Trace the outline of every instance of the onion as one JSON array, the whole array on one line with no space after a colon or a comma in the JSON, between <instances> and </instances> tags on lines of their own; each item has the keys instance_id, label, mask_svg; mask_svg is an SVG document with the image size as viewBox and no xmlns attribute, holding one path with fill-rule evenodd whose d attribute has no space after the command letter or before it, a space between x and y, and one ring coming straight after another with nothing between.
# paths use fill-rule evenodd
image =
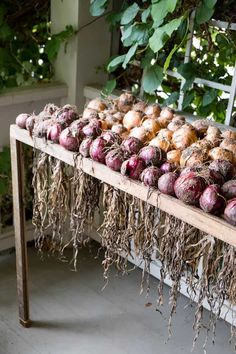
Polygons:
<instances>
[{"instance_id":1,"label":"onion","mask_svg":"<svg viewBox=\"0 0 236 354\"><path fill-rule=\"evenodd\" d=\"M133 105L132 110L137 111L143 113L144 113L146 108L147 108L147 104L143 101L138 101L137 103Z\"/></svg>"},{"instance_id":2,"label":"onion","mask_svg":"<svg viewBox=\"0 0 236 354\"><path fill-rule=\"evenodd\" d=\"M88 103L87 108L90 109L94 110L98 112L104 111L107 107L105 103L99 99L98 100L97 98L92 100Z\"/></svg>"},{"instance_id":3,"label":"onion","mask_svg":"<svg viewBox=\"0 0 236 354\"><path fill-rule=\"evenodd\" d=\"M222 191L219 185L215 184L212 184L207 187L203 192L199 200L201 209L205 212L214 214L219 215L223 210L225 205L225 201L222 195Z\"/></svg>"},{"instance_id":4,"label":"onion","mask_svg":"<svg viewBox=\"0 0 236 354\"><path fill-rule=\"evenodd\" d=\"M31 116L30 115L26 113L23 113L19 114L16 118L16 123L20 128L25 129L26 129L26 123L27 119Z\"/></svg>"},{"instance_id":5,"label":"onion","mask_svg":"<svg viewBox=\"0 0 236 354\"><path fill-rule=\"evenodd\" d=\"M114 124L111 129L112 131L120 135L121 137L123 134L127 134L128 131L127 130L122 124Z\"/></svg>"},{"instance_id":6,"label":"onion","mask_svg":"<svg viewBox=\"0 0 236 354\"><path fill-rule=\"evenodd\" d=\"M184 125L186 121L186 118L185 117L180 115L174 114L172 121L172 122L176 122L179 121L183 123Z\"/></svg>"},{"instance_id":7,"label":"onion","mask_svg":"<svg viewBox=\"0 0 236 354\"><path fill-rule=\"evenodd\" d=\"M64 147L66 149L70 151L78 151L79 147L79 138L73 134L73 133L70 128L65 128L61 133L59 137L59 141L60 145Z\"/></svg>"},{"instance_id":8,"label":"onion","mask_svg":"<svg viewBox=\"0 0 236 354\"><path fill-rule=\"evenodd\" d=\"M61 133L63 129L61 124L57 123L54 123L54 124L48 127L47 132L47 139L53 141L54 143L58 143L59 142L59 138Z\"/></svg>"},{"instance_id":9,"label":"onion","mask_svg":"<svg viewBox=\"0 0 236 354\"><path fill-rule=\"evenodd\" d=\"M158 136L154 138L149 142L150 147L151 146L154 146L159 148L163 151L166 152L171 150L172 149L173 149L172 143L168 140L164 138L159 138Z\"/></svg>"},{"instance_id":10,"label":"onion","mask_svg":"<svg viewBox=\"0 0 236 354\"><path fill-rule=\"evenodd\" d=\"M33 135L40 138L46 138L47 136L47 132L50 126L53 125L54 121L51 119L41 120L43 119L36 119L34 125L33 131Z\"/></svg>"},{"instance_id":11,"label":"onion","mask_svg":"<svg viewBox=\"0 0 236 354\"><path fill-rule=\"evenodd\" d=\"M173 132L168 129L161 129L158 134L158 136L157 134L158 139L164 139L168 141L171 141L172 140Z\"/></svg>"},{"instance_id":12,"label":"onion","mask_svg":"<svg viewBox=\"0 0 236 354\"><path fill-rule=\"evenodd\" d=\"M124 113L120 112L117 112L113 114L113 118L114 118L116 123L119 124L117 123L122 123L124 117Z\"/></svg>"},{"instance_id":13,"label":"onion","mask_svg":"<svg viewBox=\"0 0 236 354\"><path fill-rule=\"evenodd\" d=\"M198 175L202 177L207 185L212 184L217 184L221 186L223 185L225 181L223 176L222 176L220 172L213 170L212 170L207 167L204 167L200 169Z\"/></svg>"},{"instance_id":14,"label":"onion","mask_svg":"<svg viewBox=\"0 0 236 354\"><path fill-rule=\"evenodd\" d=\"M163 157L163 153L159 148L152 146L144 146L139 152L138 156L142 158L147 166L151 165L158 166L162 163Z\"/></svg>"},{"instance_id":15,"label":"onion","mask_svg":"<svg viewBox=\"0 0 236 354\"><path fill-rule=\"evenodd\" d=\"M224 211L224 218L231 224L235 226L236 226L236 198L229 200L226 207Z\"/></svg>"},{"instance_id":16,"label":"onion","mask_svg":"<svg viewBox=\"0 0 236 354\"><path fill-rule=\"evenodd\" d=\"M228 130L224 130L226 131L223 131L221 135L223 138L232 139L236 140L236 131Z\"/></svg>"},{"instance_id":17,"label":"onion","mask_svg":"<svg viewBox=\"0 0 236 354\"><path fill-rule=\"evenodd\" d=\"M226 181L233 178L234 176L234 167L232 163L226 160L224 160L218 159L210 163L209 168L210 169L214 170L221 173L225 180Z\"/></svg>"},{"instance_id":18,"label":"onion","mask_svg":"<svg viewBox=\"0 0 236 354\"><path fill-rule=\"evenodd\" d=\"M153 118L147 118L144 120L143 121L142 125L146 130L147 131L151 133L155 136L157 133L161 128L159 124L157 119Z\"/></svg>"},{"instance_id":19,"label":"onion","mask_svg":"<svg viewBox=\"0 0 236 354\"><path fill-rule=\"evenodd\" d=\"M234 159L233 153L231 151L224 149L220 147L216 147L209 151L209 157L213 160L226 160L232 163L233 163Z\"/></svg>"},{"instance_id":20,"label":"onion","mask_svg":"<svg viewBox=\"0 0 236 354\"><path fill-rule=\"evenodd\" d=\"M126 113L130 110L132 109L133 104L135 101L135 97L131 94L126 92L126 93L121 94L119 98L118 99L117 104L119 111Z\"/></svg>"},{"instance_id":21,"label":"onion","mask_svg":"<svg viewBox=\"0 0 236 354\"><path fill-rule=\"evenodd\" d=\"M172 172L169 172L164 174L159 178L158 183L158 187L159 191L165 194L173 196L175 195L174 186L176 179L177 181L178 176L176 173Z\"/></svg>"},{"instance_id":22,"label":"onion","mask_svg":"<svg viewBox=\"0 0 236 354\"><path fill-rule=\"evenodd\" d=\"M82 128L82 132L85 136L95 138L101 134L102 132L101 128L99 127L100 123L97 119L97 123L96 123L93 121L86 125Z\"/></svg>"},{"instance_id":23,"label":"onion","mask_svg":"<svg viewBox=\"0 0 236 354\"><path fill-rule=\"evenodd\" d=\"M197 137L196 130L192 127L185 124L179 129L173 133L172 141L175 148L176 149L184 150L185 149L196 141L197 141Z\"/></svg>"},{"instance_id":24,"label":"onion","mask_svg":"<svg viewBox=\"0 0 236 354\"><path fill-rule=\"evenodd\" d=\"M90 137L88 137L84 139L80 145L79 150L80 154L84 157L88 157L91 155L89 154L91 143L92 145L93 139Z\"/></svg>"},{"instance_id":25,"label":"onion","mask_svg":"<svg viewBox=\"0 0 236 354\"><path fill-rule=\"evenodd\" d=\"M104 120L99 119L99 120L101 127L102 130L107 130L108 129L108 125L106 121Z\"/></svg>"},{"instance_id":26,"label":"onion","mask_svg":"<svg viewBox=\"0 0 236 354\"><path fill-rule=\"evenodd\" d=\"M233 153L234 163L235 165L236 163L236 140L229 138L224 139L221 143L220 146L221 147L227 150L232 152Z\"/></svg>"},{"instance_id":27,"label":"onion","mask_svg":"<svg viewBox=\"0 0 236 354\"><path fill-rule=\"evenodd\" d=\"M137 127L141 124L142 118L142 114L139 112L133 111L135 110L129 110L125 115L123 119L123 125L129 130L135 127Z\"/></svg>"},{"instance_id":28,"label":"onion","mask_svg":"<svg viewBox=\"0 0 236 354\"><path fill-rule=\"evenodd\" d=\"M228 199L236 198L236 180L230 180L226 182L225 182L222 187L222 191L223 191L225 197Z\"/></svg>"},{"instance_id":29,"label":"onion","mask_svg":"<svg viewBox=\"0 0 236 354\"><path fill-rule=\"evenodd\" d=\"M116 149L109 151L107 155L106 154L105 162L108 167L115 171L120 171L122 163L123 163L125 159L124 152L121 148L116 148Z\"/></svg>"},{"instance_id":30,"label":"onion","mask_svg":"<svg viewBox=\"0 0 236 354\"><path fill-rule=\"evenodd\" d=\"M168 124L167 128L171 131L174 132L179 129L179 128L185 124L185 123L180 120L174 120L174 119Z\"/></svg>"},{"instance_id":31,"label":"onion","mask_svg":"<svg viewBox=\"0 0 236 354\"><path fill-rule=\"evenodd\" d=\"M165 107L161 110L160 114L160 118L159 116L158 121L160 125L162 128L166 128L170 122L171 122L173 118L174 112L171 108L167 107Z\"/></svg>"},{"instance_id":32,"label":"onion","mask_svg":"<svg viewBox=\"0 0 236 354\"><path fill-rule=\"evenodd\" d=\"M142 172L145 168L145 163L141 158L136 155L133 155L127 160L122 163L121 170L121 174L129 177L132 179L138 180Z\"/></svg>"},{"instance_id":33,"label":"onion","mask_svg":"<svg viewBox=\"0 0 236 354\"><path fill-rule=\"evenodd\" d=\"M208 152L204 151L204 150L193 146L194 144L184 150L181 155L180 161L180 165L181 167L188 166L193 166L200 165L207 161L208 159Z\"/></svg>"},{"instance_id":34,"label":"onion","mask_svg":"<svg viewBox=\"0 0 236 354\"><path fill-rule=\"evenodd\" d=\"M52 116L53 115L59 111L59 107L52 103L47 103L49 104L46 104L42 112L41 111L42 115L48 115Z\"/></svg>"},{"instance_id":35,"label":"onion","mask_svg":"<svg viewBox=\"0 0 236 354\"><path fill-rule=\"evenodd\" d=\"M116 143L120 145L122 141L119 135L116 133L108 130L108 131L102 133L101 135L108 143L112 145L112 144Z\"/></svg>"},{"instance_id":36,"label":"onion","mask_svg":"<svg viewBox=\"0 0 236 354\"><path fill-rule=\"evenodd\" d=\"M56 115L56 120L61 124L66 125L64 126L69 126L72 122L78 118L78 115L72 109L66 110L61 109Z\"/></svg>"},{"instance_id":37,"label":"onion","mask_svg":"<svg viewBox=\"0 0 236 354\"><path fill-rule=\"evenodd\" d=\"M159 168L154 166L150 166L143 170L143 171L141 174L140 178L144 185L152 187L157 187L158 181L158 180L162 174Z\"/></svg>"},{"instance_id":38,"label":"onion","mask_svg":"<svg viewBox=\"0 0 236 354\"><path fill-rule=\"evenodd\" d=\"M203 137L206 133L210 124L210 121L207 119L199 119L195 121L192 124L195 129L196 129L197 133L200 137Z\"/></svg>"},{"instance_id":39,"label":"onion","mask_svg":"<svg viewBox=\"0 0 236 354\"><path fill-rule=\"evenodd\" d=\"M207 140L211 142L212 146L218 146L220 142L221 138L221 132L218 127L213 126L209 126L207 130L207 134L205 138Z\"/></svg>"},{"instance_id":40,"label":"onion","mask_svg":"<svg viewBox=\"0 0 236 354\"><path fill-rule=\"evenodd\" d=\"M83 132L83 128L88 124L88 120L82 119L78 119L74 121L70 124L70 126L71 130L75 132L73 133L76 134L81 138L82 138L86 135Z\"/></svg>"},{"instance_id":41,"label":"onion","mask_svg":"<svg viewBox=\"0 0 236 354\"><path fill-rule=\"evenodd\" d=\"M97 137L92 143L90 147L90 157L95 161L105 164L105 156L106 158L108 144L106 140L102 137Z\"/></svg>"},{"instance_id":42,"label":"onion","mask_svg":"<svg viewBox=\"0 0 236 354\"><path fill-rule=\"evenodd\" d=\"M205 139L201 139L203 140L199 140L191 145L190 147L197 148L203 151L203 153L208 153L206 152L210 153L208 152L212 149L212 145L211 142Z\"/></svg>"},{"instance_id":43,"label":"onion","mask_svg":"<svg viewBox=\"0 0 236 354\"><path fill-rule=\"evenodd\" d=\"M162 164L160 168L160 169L163 174L170 172L171 172L175 169L175 165L169 162L166 162Z\"/></svg>"},{"instance_id":44,"label":"onion","mask_svg":"<svg viewBox=\"0 0 236 354\"><path fill-rule=\"evenodd\" d=\"M180 150L172 150L168 152L167 153L166 158L167 156L167 161L176 165L177 166L178 166L180 162L181 152Z\"/></svg>"},{"instance_id":45,"label":"onion","mask_svg":"<svg viewBox=\"0 0 236 354\"><path fill-rule=\"evenodd\" d=\"M181 170L180 175L181 176L185 174L187 174L191 172L200 172L201 170L201 166L197 166L195 167L185 167Z\"/></svg>"},{"instance_id":46,"label":"onion","mask_svg":"<svg viewBox=\"0 0 236 354\"><path fill-rule=\"evenodd\" d=\"M99 116L97 111L93 109L87 108L85 108L83 112L82 118L88 119L95 118L99 119Z\"/></svg>"},{"instance_id":47,"label":"onion","mask_svg":"<svg viewBox=\"0 0 236 354\"><path fill-rule=\"evenodd\" d=\"M30 136L32 134L34 126L36 120L36 116L34 115L29 116L26 120L26 129L30 132Z\"/></svg>"},{"instance_id":48,"label":"onion","mask_svg":"<svg viewBox=\"0 0 236 354\"><path fill-rule=\"evenodd\" d=\"M193 205L197 205L202 194L205 188L205 183L202 177L198 176L193 172L192 172L181 175L178 179L177 179L174 186L174 190L177 197L179 199L185 203L188 204Z\"/></svg>"},{"instance_id":49,"label":"onion","mask_svg":"<svg viewBox=\"0 0 236 354\"><path fill-rule=\"evenodd\" d=\"M148 133L144 127L142 126L138 127L136 127L131 130L129 135L130 137L134 137L138 139L144 143L147 139L148 137Z\"/></svg>"},{"instance_id":50,"label":"onion","mask_svg":"<svg viewBox=\"0 0 236 354\"><path fill-rule=\"evenodd\" d=\"M110 114L106 114L106 116L105 121L109 129L115 124L119 123L120 121L113 116L113 115L109 113Z\"/></svg>"},{"instance_id":51,"label":"onion","mask_svg":"<svg viewBox=\"0 0 236 354\"><path fill-rule=\"evenodd\" d=\"M146 107L144 112L146 116L148 116L150 118L158 118L160 115L161 109L159 105L155 103L156 104L151 104Z\"/></svg>"},{"instance_id":52,"label":"onion","mask_svg":"<svg viewBox=\"0 0 236 354\"><path fill-rule=\"evenodd\" d=\"M121 145L122 149L127 153L130 155L137 154L139 151L143 146L142 142L138 139L134 137L131 137L124 139Z\"/></svg>"}]
</instances>

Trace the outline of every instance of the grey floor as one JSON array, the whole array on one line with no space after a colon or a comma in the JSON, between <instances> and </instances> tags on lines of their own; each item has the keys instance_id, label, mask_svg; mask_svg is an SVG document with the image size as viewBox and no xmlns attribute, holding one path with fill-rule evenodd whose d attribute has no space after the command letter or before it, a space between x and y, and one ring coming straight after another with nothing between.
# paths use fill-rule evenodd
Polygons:
<instances>
[{"instance_id":1,"label":"grey floor","mask_svg":"<svg viewBox=\"0 0 236 354\"><path fill-rule=\"evenodd\" d=\"M157 280L151 279L152 290L148 299L139 295L140 270L135 270L128 276L119 278L113 270L109 284L105 290L100 291L103 283L102 274L101 259L93 259L96 252L96 244L92 245L92 254L86 249L80 252L80 261L78 273L71 271L69 265L52 258L46 258L43 262L38 256L33 248L29 248L31 314L34 324L30 329L24 329L18 323L15 272L15 254L0 255L0 354L50 354L140 354L155 354L175 354L190 353L193 335L192 327L193 319L193 307L184 308L188 300L184 297L180 296L178 309L174 321L173 336L167 343L167 326L166 322L159 313L155 311L155 295ZM210 343L207 350L208 354L234 353L232 346L228 343L229 335L229 326L222 321L218 324L216 342L214 346ZM203 353L202 346L204 338L202 335L193 353ZM163 314L167 316L167 306L163 306ZM168 286L164 290L168 294Z\"/></svg>"}]
</instances>

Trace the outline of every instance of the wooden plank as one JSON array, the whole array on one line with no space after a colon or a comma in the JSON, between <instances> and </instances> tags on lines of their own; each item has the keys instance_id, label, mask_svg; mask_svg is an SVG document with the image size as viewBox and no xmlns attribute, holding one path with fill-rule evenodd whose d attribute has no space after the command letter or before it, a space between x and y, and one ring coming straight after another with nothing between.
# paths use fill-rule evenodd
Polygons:
<instances>
[{"instance_id":1,"label":"wooden plank","mask_svg":"<svg viewBox=\"0 0 236 354\"><path fill-rule=\"evenodd\" d=\"M176 198L161 194L156 189L148 199L148 188L137 181L134 181L123 176L119 173L111 170L106 166L86 158L81 158L80 166L83 171L99 179L100 180L113 186L155 206L157 206L162 210L217 238L234 246L236 246L236 228L218 217L205 213L196 207L188 206ZM42 139L35 138L31 139L27 131L19 128L15 125L11 125L11 136L24 143L34 147L55 157L73 166L74 164L74 153L68 151L59 145L50 142L46 142Z\"/></svg>"},{"instance_id":2,"label":"wooden plank","mask_svg":"<svg viewBox=\"0 0 236 354\"><path fill-rule=\"evenodd\" d=\"M10 137L11 149L12 182L13 192L14 216L15 239L16 257L17 285L18 296L19 310L19 319L21 324L25 327L29 327L31 323L29 317L29 308L28 285L28 265L27 258L26 235L25 219L24 196L24 178L23 155L23 144L12 136Z\"/></svg>"}]
</instances>

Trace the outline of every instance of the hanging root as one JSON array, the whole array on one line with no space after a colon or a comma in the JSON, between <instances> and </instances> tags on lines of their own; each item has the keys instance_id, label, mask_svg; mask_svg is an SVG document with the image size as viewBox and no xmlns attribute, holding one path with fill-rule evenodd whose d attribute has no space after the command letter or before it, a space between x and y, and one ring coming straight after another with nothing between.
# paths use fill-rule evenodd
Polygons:
<instances>
[{"instance_id":1,"label":"hanging root","mask_svg":"<svg viewBox=\"0 0 236 354\"><path fill-rule=\"evenodd\" d=\"M92 229L95 213L99 208L99 202L102 183L99 180L85 173L79 167L77 163L74 170L74 175L72 180L71 197L71 202L70 229L72 233L72 236L68 243L64 246L63 251L68 245L72 244L74 252L73 259L74 269L76 270L78 251L81 246L86 244L89 239L90 238L85 236L86 232Z\"/></svg>"}]
</instances>

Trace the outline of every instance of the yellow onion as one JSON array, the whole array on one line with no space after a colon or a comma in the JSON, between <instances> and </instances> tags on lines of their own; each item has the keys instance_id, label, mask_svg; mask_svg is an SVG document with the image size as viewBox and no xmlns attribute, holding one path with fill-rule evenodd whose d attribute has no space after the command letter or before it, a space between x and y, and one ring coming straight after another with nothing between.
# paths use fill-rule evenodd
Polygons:
<instances>
[{"instance_id":1,"label":"yellow onion","mask_svg":"<svg viewBox=\"0 0 236 354\"><path fill-rule=\"evenodd\" d=\"M136 127L131 130L129 136L134 137L138 139L143 142L145 142L146 141L148 137L148 133L144 127L142 126L138 127Z\"/></svg>"},{"instance_id":2,"label":"yellow onion","mask_svg":"<svg viewBox=\"0 0 236 354\"><path fill-rule=\"evenodd\" d=\"M236 140L236 131L228 130L226 130L222 132L221 136L224 138L228 138Z\"/></svg>"},{"instance_id":3,"label":"yellow onion","mask_svg":"<svg viewBox=\"0 0 236 354\"><path fill-rule=\"evenodd\" d=\"M142 101L139 101L133 105L132 110L137 111L143 113L144 113L147 106L146 102Z\"/></svg>"},{"instance_id":4,"label":"yellow onion","mask_svg":"<svg viewBox=\"0 0 236 354\"><path fill-rule=\"evenodd\" d=\"M184 150L185 149L192 144L197 141L197 135L195 129L192 127L187 126L186 124L173 133L172 141L175 148L176 149Z\"/></svg>"},{"instance_id":5,"label":"yellow onion","mask_svg":"<svg viewBox=\"0 0 236 354\"><path fill-rule=\"evenodd\" d=\"M209 141L210 141L213 146L218 146L221 140L221 133L220 129L214 126L209 126L207 130L205 139Z\"/></svg>"},{"instance_id":6,"label":"yellow onion","mask_svg":"<svg viewBox=\"0 0 236 354\"><path fill-rule=\"evenodd\" d=\"M172 150L168 152L167 153L167 161L170 163L172 163L176 165L177 166L178 166L180 162L181 152L180 150Z\"/></svg>"},{"instance_id":7,"label":"yellow onion","mask_svg":"<svg viewBox=\"0 0 236 354\"><path fill-rule=\"evenodd\" d=\"M168 124L167 128L173 132L177 130L182 126L184 125L184 122L180 120L174 120L174 119Z\"/></svg>"},{"instance_id":8,"label":"yellow onion","mask_svg":"<svg viewBox=\"0 0 236 354\"><path fill-rule=\"evenodd\" d=\"M147 106L144 112L146 116L148 116L150 118L155 118L159 117L161 110L160 106L159 105L155 103L156 104L151 104Z\"/></svg>"},{"instance_id":9,"label":"yellow onion","mask_svg":"<svg viewBox=\"0 0 236 354\"><path fill-rule=\"evenodd\" d=\"M165 139L169 141L171 141L172 140L173 132L168 129L161 129L158 134L158 138L161 139Z\"/></svg>"},{"instance_id":10,"label":"yellow onion","mask_svg":"<svg viewBox=\"0 0 236 354\"><path fill-rule=\"evenodd\" d=\"M184 124L186 121L185 117L181 115L175 114L174 115L172 121L175 122L176 121L180 121Z\"/></svg>"},{"instance_id":11,"label":"yellow onion","mask_svg":"<svg viewBox=\"0 0 236 354\"><path fill-rule=\"evenodd\" d=\"M155 136L160 129L161 129L157 119L155 118L149 118L145 117L143 121L142 125L147 131L151 133Z\"/></svg>"},{"instance_id":12,"label":"yellow onion","mask_svg":"<svg viewBox=\"0 0 236 354\"><path fill-rule=\"evenodd\" d=\"M159 138L158 136L154 138L150 141L149 145L158 147L159 148L165 152L167 152L173 149L173 147L171 143L172 142L164 138Z\"/></svg>"},{"instance_id":13,"label":"yellow onion","mask_svg":"<svg viewBox=\"0 0 236 354\"><path fill-rule=\"evenodd\" d=\"M206 133L210 124L210 121L207 119L199 119L197 120L192 123L193 127L197 130L198 135L201 137L203 137Z\"/></svg>"},{"instance_id":14,"label":"yellow onion","mask_svg":"<svg viewBox=\"0 0 236 354\"><path fill-rule=\"evenodd\" d=\"M125 92L121 94L117 101L117 106L119 111L126 113L130 110L131 110L133 105L135 101L135 96L134 98L133 94Z\"/></svg>"},{"instance_id":15,"label":"yellow onion","mask_svg":"<svg viewBox=\"0 0 236 354\"><path fill-rule=\"evenodd\" d=\"M105 103L101 100L96 98L92 100L88 103L87 108L92 109L98 112L104 111L107 107Z\"/></svg>"},{"instance_id":16,"label":"yellow onion","mask_svg":"<svg viewBox=\"0 0 236 354\"><path fill-rule=\"evenodd\" d=\"M180 166L183 167L194 167L200 165L201 165L208 160L208 152L199 148L191 146L190 146L184 150L181 155L180 162Z\"/></svg>"},{"instance_id":17,"label":"yellow onion","mask_svg":"<svg viewBox=\"0 0 236 354\"><path fill-rule=\"evenodd\" d=\"M135 112L137 111L130 110L130 111L126 113L123 119L123 125L129 130L135 127L136 127L140 126L142 119L142 114L139 112Z\"/></svg>"},{"instance_id":18,"label":"yellow onion","mask_svg":"<svg viewBox=\"0 0 236 354\"><path fill-rule=\"evenodd\" d=\"M89 108L85 108L83 112L82 118L89 119L95 118L99 118L98 112L96 110Z\"/></svg>"},{"instance_id":19,"label":"yellow onion","mask_svg":"<svg viewBox=\"0 0 236 354\"><path fill-rule=\"evenodd\" d=\"M220 146L221 147L227 150L232 152L234 157L234 164L236 164L236 140L229 138L224 139L221 143Z\"/></svg>"},{"instance_id":20,"label":"yellow onion","mask_svg":"<svg viewBox=\"0 0 236 354\"><path fill-rule=\"evenodd\" d=\"M231 162L232 164L234 161L234 156L232 152L232 151L227 150L221 147L216 147L209 151L209 157L213 160L218 160L218 159L222 160L226 160Z\"/></svg>"}]
</instances>

